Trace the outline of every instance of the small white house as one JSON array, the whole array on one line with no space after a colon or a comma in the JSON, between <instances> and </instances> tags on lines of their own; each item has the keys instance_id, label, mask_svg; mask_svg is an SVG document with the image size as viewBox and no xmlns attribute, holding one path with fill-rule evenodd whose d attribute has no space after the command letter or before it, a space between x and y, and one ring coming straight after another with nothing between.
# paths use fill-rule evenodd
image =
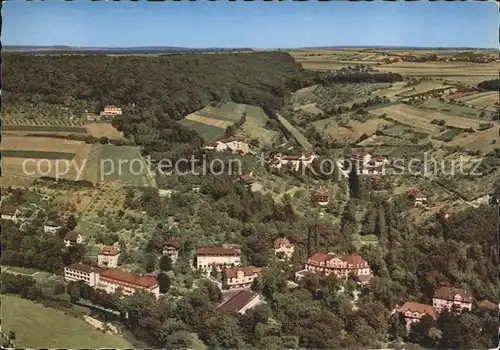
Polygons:
<instances>
[{"instance_id":1,"label":"small white house","mask_svg":"<svg viewBox=\"0 0 500 350\"><path fill-rule=\"evenodd\" d=\"M83 236L79 233L75 231L70 231L65 235L64 240L66 247L73 246L76 244L82 244L83 242Z\"/></svg>"},{"instance_id":2,"label":"small white house","mask_svg":"<svg viewBox=\"0 0 500 350\"><path fill-rule=\"evenodd\" d=\"M48 220L44 226L44 232L47 233L56 234L64 225L62 221L60 220Z\"/></svg>"},{"instance_id":3,"label":"small white house","mask_svg":"<svg viewBox=\"0 0 500 350\"><path fill-rule=\"evenodd\" d=\"M21 213L19 209L13 206L7 205L9 206L3 206L1 212L2 216L2 219L12 221L16 223L18 222L19 216Z\"/></svg>"}]
</instances>

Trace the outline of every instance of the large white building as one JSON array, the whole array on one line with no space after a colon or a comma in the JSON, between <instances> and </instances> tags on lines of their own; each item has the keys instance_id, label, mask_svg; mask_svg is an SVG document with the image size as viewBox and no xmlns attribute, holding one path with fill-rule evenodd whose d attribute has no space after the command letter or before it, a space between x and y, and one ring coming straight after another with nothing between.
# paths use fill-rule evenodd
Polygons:
<instances>
[{"instance_id":1,"label":"large white building","mask_svg":"<svg viewBox=\"0 0 500 350\"><path fill-rule=\"evenodd\" d=\"M116 247L112 246L104 246L101 250L98 255L98 265L102 267L110 267L108 268L117 267L118 265L118 261L120 253L118 249Z\"/></svg>"},{"instance_id":2,"label":"large white building","mask_svg":"<svg viewBox=\"0 0 500 350\"><path fill-rule=\"evenodd\" d=\"M239 266L241 262L241 254L240 249L235 248L213 247L201 247L196 250L196 265L198 269L210 269L214 267L219 268L217 269L230 267Z\"/></svg>"},{"instance_id":3,"label":"large white building","mask_svg":"<svg viewBox=\"0 0 500 350\"><path fill-rule=\"evenodd\" d=\"M270 167L279 169L285 165L289 165L293 170L298 171L301 166L306 167L310 165L318 157L312 152L303 153L299 156L288 155L276 154L273 159L270 163Z\"/></svg>"},{"instance_id":4,"label":"large white building","mask_svg":"<svg viewBox=\"0 0 500 350\"><path fill-rule=\"evenodd\" d=\"M213 150L219 152L227 151L231 151L234 153L239 153L246 154L251 152L249 145L245 142L243 142L243 138L239 137L229 137L212 142L206 145L203 149Z\"/></svg>"},{"instance_id":5,"label":"large white building","mask_svg":"<svg viewBox=\"0 0 500 350\"><path fill-rule=\"evenodd\" d=\"M472 308L472 303L473 297L465 290L460 288L448 287L444 286L435 290L433 298L433 306L437 311L439 313L446 309L451 310L455 308L460 311L464 309L468 309L470 311Z\"/></svg>"},{"instance_id":6,"label":"large white building","mask_svg":"<svg viewBox=\"0 0 500 350\"><path fill-rule=\"evenodd\" d=\"M229 289L237 289L250 288L253 282L258 276L262 269L255 267L237 267L235 268L230 268L224 269L225 283Z\"/></svg>"},{"instance_id":7,"label":"large white building","mask_svg":"<svg viewBox=\"0 0 500 350\"><path fill-rule=\"evenodd\" d=\"M113 268L108 268L104 269L77 263L65 267L64 272L64 277L65 281L83 281L90 286L96 288L104 290L109 293L115 293L119 287L124 295L130 295L138 291L142 291L151 293L157 297L160 295L159 286L155 278L150 276L145 276L139 275Z\"/></svg>"}]
</instances>

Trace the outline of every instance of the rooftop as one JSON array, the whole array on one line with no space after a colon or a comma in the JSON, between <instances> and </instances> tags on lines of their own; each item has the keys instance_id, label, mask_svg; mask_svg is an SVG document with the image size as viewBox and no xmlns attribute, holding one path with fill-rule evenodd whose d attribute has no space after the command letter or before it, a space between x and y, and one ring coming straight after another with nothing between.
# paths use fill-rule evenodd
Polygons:
<instances>
[{"instance_id":1,"label":"rooftop","mask_svg":"<svg viewBox=\"0 0 500 350\"><path fill-rule=\"evenodd\" d=\"M4 205L6 206L2 206L1 211L2 214L5 215L14 215L16 213L17 207L10 205Z\"/></svg>"},{"instance_id":2,"label":"rooftop","mask_svg":"<svg viewBox=\"0 0 500 350\"><path fill-rule=\"evenodd\" d=\"M242 290L235 294L228 300L218 307L217 310L222 313L232 313L240 311L242 309L253 300L259 296L258 294L246 290Z\"/></svg>"},{"instance_id":3,"label":"rooftop","mask_svg":"<svg viewBox=\"0 0 500 350\"><path fill-rule=\"evenodd\" d=\"M213 247L201 247L196 250L196 254L198 255L219 256L240 256L240 250L235 248Z\"/></svg>"},{"instance_id":4,"label":"rooftop","mask_svg":"<svg viewBox=\"0 0 500 350\"><path fill-rule=\"evenodd\" d=\"M317 263L325 263L330 260L337 258L345 262L349 265L358 265L367 264L366 260L362 258L359 254L341 255L321 253L316 253L307 259Z\"/></svg>"},{"instance_id":5,"label":"rooftop","mask_svg":"<svg viewBox=\"0 0 500 350\"><path fill-rule=\"evenodd\" d=\"M443 286L434 291L434 298L442 299L447 300L454 300L456 295L460 296L461 299L465 302L472 302L472 297L465 289L452 287Z\"/></svg>"},{"instance_id":6,"label":"rooftop","mask_svg":"<svg viewBox=\"0 0 500 350\"><path fill-rule=\"evenodd\" d=\"M118 281L126 282L127 283L146 288L150 288L154 287L158 284L155 278L150 276L143 276L117 269L106 269L100 273L100 278L106 278Z\"/></svg>"},{"instance_id":7,"label":"rooftop","mask_svg":"<svg viewBox=\"0 0 500 350\"><path fill-rule=\"evenodd\" d=\"M100 252L100 255L114 256L118 254L119 254L119 251L116 247L112 246L103 246Z\"/></svg>"},{"instance_id":8,"label":"rooftop","mask_svg":"<svg viewBox=\"0 0 500 350\"><path fill-rule=\"evenodd\" d=\"M178 250L179 250L181 245L180 246L180 241L177 239L168 239L168 240L164 242L163 246L169 246L173 247Z\"/></svg>"},{"instance_id":9,"label":"rooftop","mask_svg":"<svg viewBox=\"0 0 500 350\"><path fill-rule=\"evenodd\" d=\"M227 278L236 278L239 272L243 272L244 276L250 276L261 272L262 270L263 269L251 266L249 267L230 268L224 269L224 272Z\"/></svg>"},{"instance_id":10,"label":"rooftop","mask_svg":"<svg viewBox=\"0 0 500 350\"><path fill-rule=\"evenodd\" d=\"M282 246L290 247L293 246L287 238L279 238L274 241L273 246L276 249L280 248Z\"/></svg>"},{"instance_id":11,"label":"rooftop","mask_svg":"<svg viewBox=\"0 0 500 350\"><path fill-rule=\"evenodd\" d=\"M74 231L71 231L65 234L64 240L67 240L76 242L80 234L78 232Z\"/></svg>"},{"instance_id":12,"label":"rooftop","mask_svg":"<svg viewBox=\"0 0 500 350\"><path fill-rule=\"evenodd\" d=\"M484 308L492 311L496 311L499 309L499 305L498 305L495 303L488 300L484 300L480 302L479 305L480 308Z\"/></svg>"},{"instance_id":13,"label":"rooftop","mask_svg":"<svg viewBox=\"0 0 500 350\"><path fill-rule=\"evenodd\" d=\"M75 270L88 273L102 271L99 268L84 264L78 263L73 263L75 264L71 264L65 267L66 268Z\"/></svg>"},{"instance_id":14,"label":"rooftop","mask_svg":"<svg viewBox=\"0 0 500 350\"><path fill-rule=\"evenodd\" d=\"M430 315L433 319L437 319L437 314L436 310L432 306L415 302L405 302L399 309L400 312L404 313L407 311Z\"/></svg>"}]
</instances>

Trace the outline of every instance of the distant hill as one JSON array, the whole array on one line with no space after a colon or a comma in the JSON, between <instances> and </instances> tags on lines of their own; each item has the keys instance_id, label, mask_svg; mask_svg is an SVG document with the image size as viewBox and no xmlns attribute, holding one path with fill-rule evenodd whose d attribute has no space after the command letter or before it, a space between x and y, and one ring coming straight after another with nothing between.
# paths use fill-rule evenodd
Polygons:
<instances>
[{"instance_id":1,"label":"distant hill","mask_svg":"<svg viewBox=\"0 0 500 350\"><path fill-rule=\"evenodd\" d=\"M124 53L156 53L189 52L222 52L245 51L254 51L250 48L220 48L216 47L198 48L179 47L159 46L133 47L82 47L60 46L35 46L13 45L7 45L2 47L3 52L15 52L38 53L69 53L90 54L94 53L99 54L113 53L117 54Z\"/></svg>"}]
</instances>

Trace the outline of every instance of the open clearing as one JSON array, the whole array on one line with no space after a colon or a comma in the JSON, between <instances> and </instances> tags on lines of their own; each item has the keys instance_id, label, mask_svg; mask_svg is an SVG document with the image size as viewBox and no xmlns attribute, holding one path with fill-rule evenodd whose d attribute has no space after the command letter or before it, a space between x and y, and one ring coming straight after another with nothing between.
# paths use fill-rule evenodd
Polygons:
<instances>
[{"instance_id":1,"label":"open clearing","mask_svg":"<svg viewBox=\"0 0 500 350\"><path fill-rule=\"evenodd\" d=\"M311 143L306 139L304 135L282 116L277 114L278 121L282 124L283 128L285 128L296 140L303 148L303 149L308 150L313 148Z\"/></svg>"},{"instance_id":2,"label":"open clearing","mask_svg":"<svg viewBox=\"0 0 500 350\"><path fill-rule=\"evenodd\" d=\"M500 125L497 125L489 129L472 133L468 133L457 137L453 140L446 144L452 146L460 146L470 150L483 151L481 152L487 153L499 147L500 143Z\"/></svg>"},{"instance_id":3,"label":"open clearing","mask_svg":"<svg viewBox=\"0 0 500 350\"><path fill-rule=\"evenodd\" d=\"M54 152L77 153L85 144L84 142L80 141L69 140L44 137L28 137L5 135L2 139L2 151L10 150L15 151L31 151L50 152Z\"/></svg>"},{"instance_id":4,"label":"open clearing","mask_svg":"<svg viewBox=\"0 0 500 350\"><path fill-rule=\"evenodd\" d=\"M333 117L328 119L325 119L314 122L313 124L319 132L339 140L352 139L356 139L363 134L372 135L380 128L384 126L390 126L394 124L392 122L379 118L372 118L362 123L354 120L349 120L348 127L339 126Z\"/></svg>"},{"instance_id":5,"label":"open clearing","mask_svg":"<svg viewBox=\"0 0 500 350\"><path fill-rule=\"evenodd\" d=\"M429 123L433 120L444 120L447 126L451 126L456 128L465 129L470 128L477 129L481 121L468 118L453 116L438 112L433 112L417 108L404 104L399 104L372 110L370 112L377 115L385 114L389 117L403 124L432 132L439 132L440 127Z\"/></svg>"},{"instance_id":6,"label":"open clearing","mask_svg":"<svg viewBox=\"0 0 500 350\"><path fill-rule=\"evenodd\" d=\"M90 135L94 137L106 137L110 139L117 140L124 139L123 134L114 128L111 124L107 123L91 123L85 125L85 128Z\"/></svg>"},{"instance_id":7,"label":"open clearing","mask_svg":"<svg viewBox=\"0 0 500 350\"><path fill-rule=\"evenodd\" d=\"M71 133L80 134L84 134L88 131L83 127L61 126L51 126L29 125L2 125L2 131L16 132L43 133L64 133L68 134Z\"/></svg>"},{"instance_id":8,"label":"open clearing","mask_svg":"<svg viewBox=\"0 0 500 350\"><path fill-rule=\"evenodd\" d=\"M230 122L229 122L218 119L209 118L195 114L191 114L186 117L187 121L188 120L194 121L200 123L209 125L221 128L226 128L234 123Z\"/></svg>"},{"instance_id":9,"label":"open clearing","mask_svg":"<svg viewBox=\"0 0 500 350\"><path fill-rule=\"evenodd\" d=\"M178 122L198 133L206 142L210 142L218 139L222 137L225 133L225 129L218 127L201 123L186 119L184 119Z\"/></svg>"},{"instance_id":10,"label":"open clearing","mask_svg":"<svg viewBox=\"0 0 500 350\"><path fill-rule=\"evenodd\" d=\"M45 307L40 304L14 296L8 295L2 295L2 329L5 334L11 330L16 333L15 347L36 348L130 348L133 346L122 337L105 333L94 328L82 320L55 309Z\"/></svg>"}]
</instances>

